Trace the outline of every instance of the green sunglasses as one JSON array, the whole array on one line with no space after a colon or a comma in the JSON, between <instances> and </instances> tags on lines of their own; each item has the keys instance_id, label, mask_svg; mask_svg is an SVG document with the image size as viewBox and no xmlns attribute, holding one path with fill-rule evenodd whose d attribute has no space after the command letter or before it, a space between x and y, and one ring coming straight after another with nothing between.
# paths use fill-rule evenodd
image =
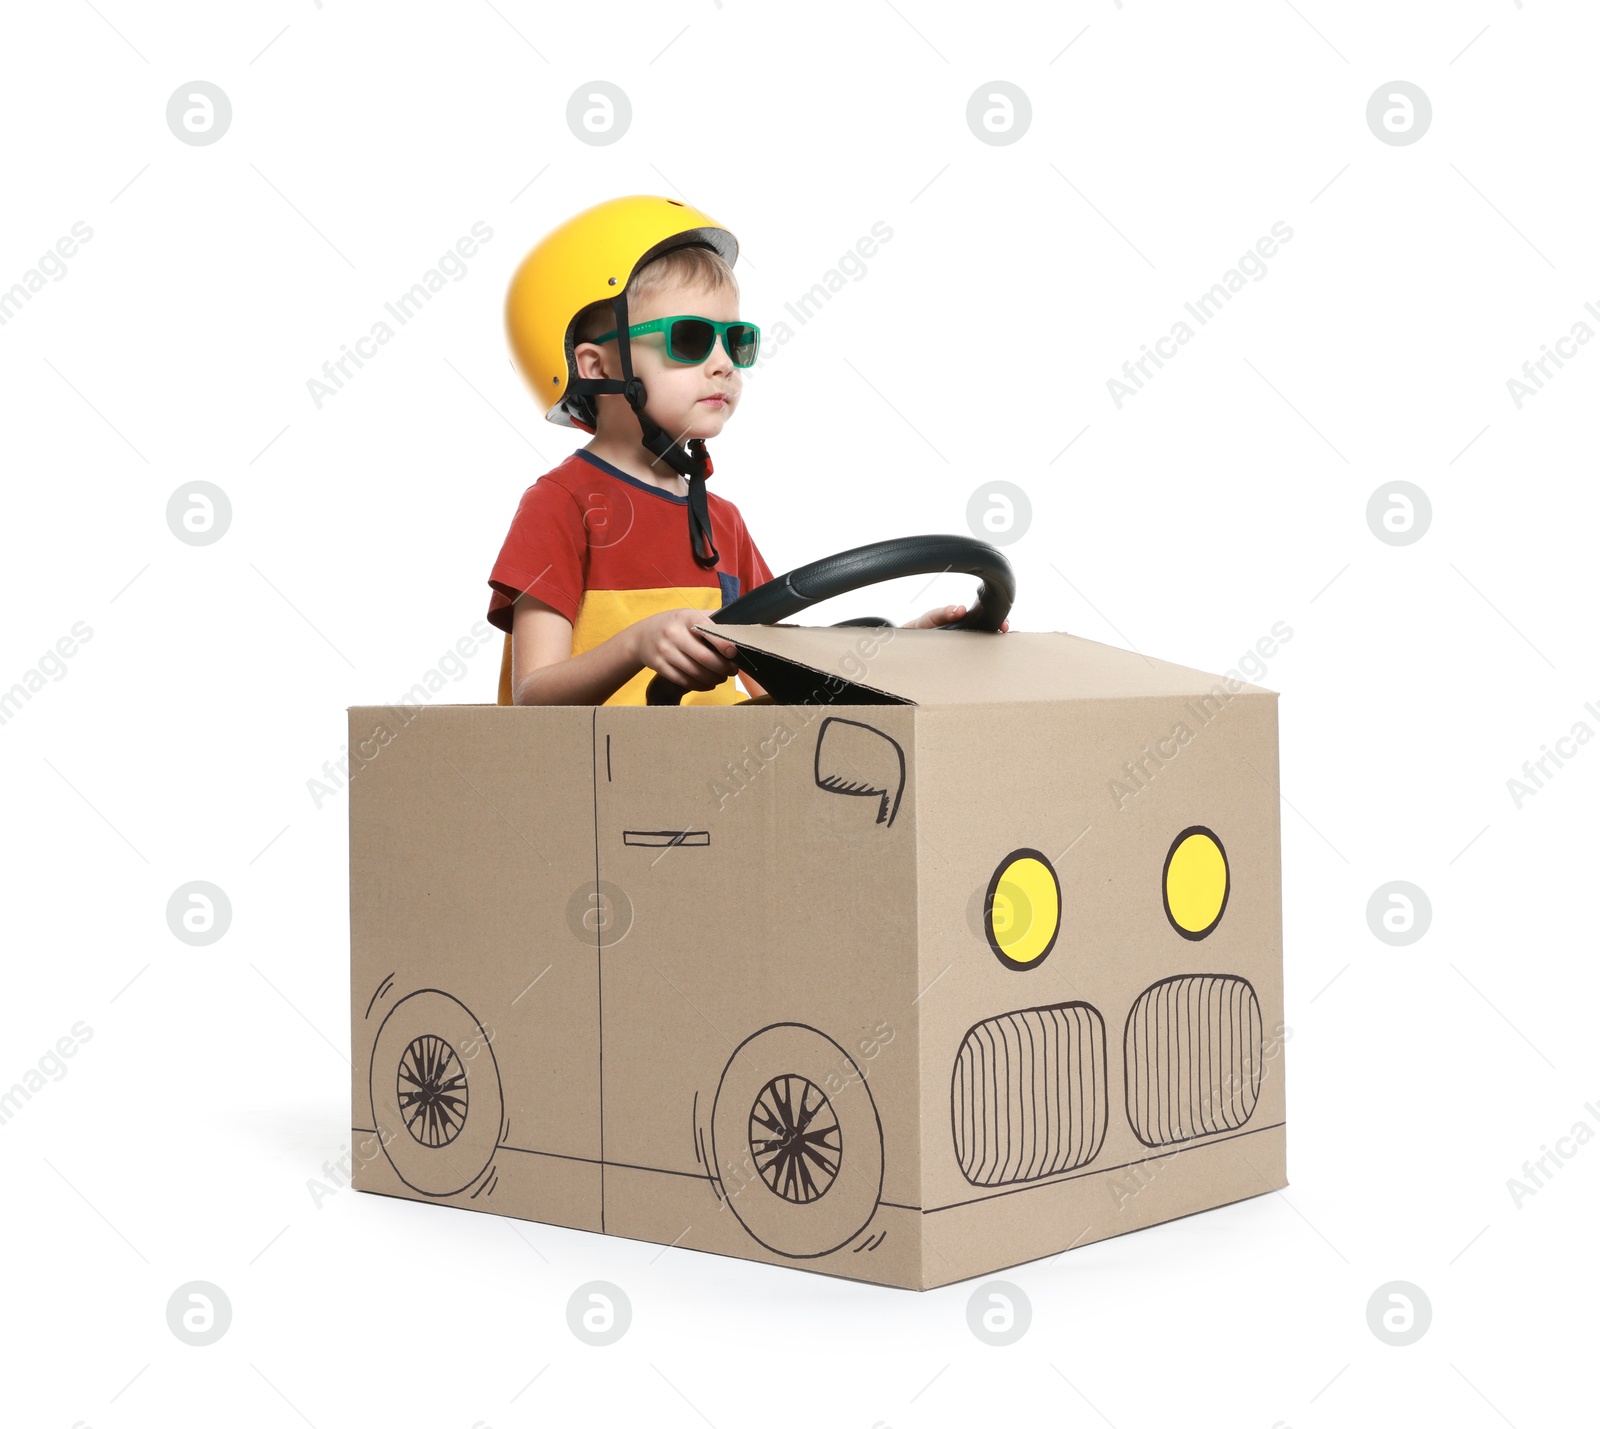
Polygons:
<instances>
[{"instance_id":1,"label":"green sunglasses","mask_svg":"<svg viewBox=\"0 0 1600 1429\"><path fill-rule=\"evenodd\" d=\"M749 368L757 361L761 332L756 325L741 321L720 322L690 315L682 315L662 318L629 326L628 333L630 339L659 331L667 334L667 355L673 361L684 364L702 363L711 355L716 339L720 334L725 349L736 368ZM616 338L618 331L614 330L592 341L602 343Z\"/></svg>"}]
</instances>

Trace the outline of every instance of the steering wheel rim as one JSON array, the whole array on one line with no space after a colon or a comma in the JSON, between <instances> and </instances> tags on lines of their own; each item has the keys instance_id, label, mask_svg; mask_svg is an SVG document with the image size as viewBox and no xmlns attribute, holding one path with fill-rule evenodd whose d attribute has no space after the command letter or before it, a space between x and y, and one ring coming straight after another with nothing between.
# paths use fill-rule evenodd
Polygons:
<instances>
[{"instance_id":1,"label":"steering wheel rim","mask_svg":"<svg viewBox=\"0 0 1600 1429\"><path fill-rule=\"evenodd\" d=\"M963 618L939 629L998 631L1010 612L1015 594L1015 575L1006 557L994 546L966 535L936 534L887 539L846 550L799 567L753 589L708 616L712 624L776 624L818 602L887 580L913 575L957 572L977 576L982 582L976 599ZM646 704L678 704L688 691L657 671L646 689ZM874 616L839 624L884 623Z\"/></svg>"}]
</instances>

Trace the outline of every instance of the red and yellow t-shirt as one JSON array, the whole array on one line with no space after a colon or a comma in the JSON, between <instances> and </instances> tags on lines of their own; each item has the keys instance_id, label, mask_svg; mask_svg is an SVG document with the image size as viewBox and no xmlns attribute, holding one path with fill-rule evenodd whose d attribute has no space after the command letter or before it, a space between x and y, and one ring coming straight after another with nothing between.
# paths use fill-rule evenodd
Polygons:
<instances>
[{"instance_id":1,"label":"red and yellow t-shirt","mask_svg":"<svg viewBox=\"0 0 1600 1429\"><path fill-rule=\"evenodd\" d=\"M526 490L490 576L489 622L506 633L498 702L510 705L510 636L514 600L526 592L554 608L573 624L573 655L592 649L627 626L660 611L687 607L713 611L773 577L733 504L708 489L707 500L719 562L715 571L698 565L691 550L686 496L675 495L630 476L593 453L580 449ZM681 703L727 705L747 698L732 676L709 692L690 691ZM642 705L653 672L645 668L608 698L607 705Z\"/></svg>"}]
</instances>

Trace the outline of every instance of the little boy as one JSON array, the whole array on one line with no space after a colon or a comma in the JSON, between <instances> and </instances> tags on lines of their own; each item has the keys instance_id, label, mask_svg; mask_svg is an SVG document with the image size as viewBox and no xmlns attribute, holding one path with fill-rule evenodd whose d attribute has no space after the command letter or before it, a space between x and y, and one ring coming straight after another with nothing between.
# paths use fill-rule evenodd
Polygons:
<instances>
[{"instance_id":1,"label":"little boy","mask_svg":"<svg viewBox=\"0 0 1600 1429\"><path fill-rule=\"evenodd\" d=\"M741 371L756 361L760 331L739 320L735 237L707 216L674 200L640 195L599 204L554 231L522 261L507 297L508 333L524 374L552 422L589 431L594 438L526 490L490 576L489 622L508 634L499 694L500 704L642 704L654 671L688 689L683 704L731 704L741 701L731 643L694 633L709 613L773 577L733 503L704 489L712 467L704 443L720 433L741 398ZM926 629L961 619L965 605L932 610L907 626ZM748 675L739 676L754 697L764 693Z\"/></svg>"}]
</instances>

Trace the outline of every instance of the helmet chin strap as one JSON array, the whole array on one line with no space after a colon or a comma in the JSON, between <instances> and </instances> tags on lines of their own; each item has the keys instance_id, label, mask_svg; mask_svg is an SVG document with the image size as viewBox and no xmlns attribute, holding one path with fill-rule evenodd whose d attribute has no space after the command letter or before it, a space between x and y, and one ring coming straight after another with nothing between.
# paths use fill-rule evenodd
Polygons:
<instances>
[{"instance_id":1,"label":"helmet chin strap","mask_svg":"<svg viewBox=\"0 0 1600 1429\"><path fill-rule=\"evenodd\" d=\"M645 412L647 394L643 381L632 370L626 295L624 291L611 299L617 326L617 339L622 379L576 379L571 386L584 395L612 394L625 396L639 424L642 445L658 460L688 480L688 513L692 554L697 564L706 569L715 568L720 558L715 546L704 482L714 471L704 439L691 438L685 449Z\"/></svg>"}]
</instances>

